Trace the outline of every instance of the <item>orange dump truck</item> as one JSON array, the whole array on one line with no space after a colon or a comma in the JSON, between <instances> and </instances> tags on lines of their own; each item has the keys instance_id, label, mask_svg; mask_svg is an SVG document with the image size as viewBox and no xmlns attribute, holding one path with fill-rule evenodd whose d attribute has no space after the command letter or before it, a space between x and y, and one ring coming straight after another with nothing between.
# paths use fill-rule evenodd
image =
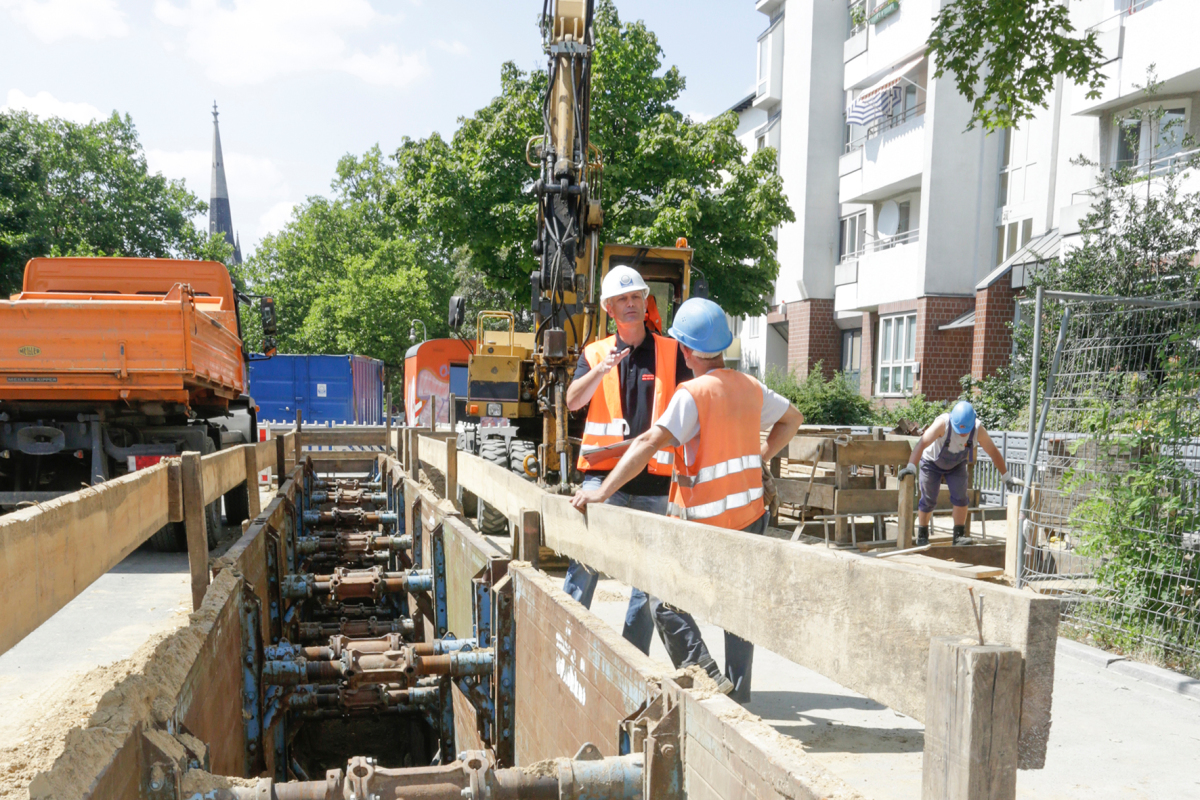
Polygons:
<instances>
[{"instance_id":1,"label":"orange dump truck","mask_svg":"<svg viewBox=\"0 0 1200 800\"><path fill-rule=\"evenodd\" d=\"M38 258L27 263L22 291L0 304L0 506L9 508L24 502L38 502L143 467L185 450L210 453L229 445L256 440L253 402L244 394L247 358L238 317L238 298L226 267L216 262L125 258ZM234 490L225 498L229 523L239 523L247 514L244 492Z\"/></svg>"}]
</instances>

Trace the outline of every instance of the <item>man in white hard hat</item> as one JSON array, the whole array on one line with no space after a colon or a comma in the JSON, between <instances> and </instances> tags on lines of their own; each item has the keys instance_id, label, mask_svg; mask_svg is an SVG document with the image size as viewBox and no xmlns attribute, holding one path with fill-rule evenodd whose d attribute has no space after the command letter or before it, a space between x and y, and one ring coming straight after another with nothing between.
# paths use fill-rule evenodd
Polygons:
<instances>
[{"instance_id":1,"label":"man in white hard hat","mask_svg":"<svg viewBox=\"0 0 1200 800\"><path fill-rule=\"evenodd\" d=\"M650 291L640 274L628 266L616 266L603 278L600 301L616 325L616 333L584 347L565 401L571 411L589 407L577 468L584 474L584 488L597 488L619 460L628 442L651 427L671 400L679 383L692 377L675 340L656 334L647 322L647 301ZM611 504L664 515L667 511L674 452L667 449L658 452L644 468L606 501ZM666 631L689 630L696 624L685 615L675 619L674 612L634 587L626 617L623 636L648 655L656 619L670 618L670 626L659 628L672 653L682 652L682 647L672 647ZM598 575L585 565L571 561L563 589L586 606L590 606ZM718 680L723 679L711 656L702 665Z\"/></svg>"}]
</instances>

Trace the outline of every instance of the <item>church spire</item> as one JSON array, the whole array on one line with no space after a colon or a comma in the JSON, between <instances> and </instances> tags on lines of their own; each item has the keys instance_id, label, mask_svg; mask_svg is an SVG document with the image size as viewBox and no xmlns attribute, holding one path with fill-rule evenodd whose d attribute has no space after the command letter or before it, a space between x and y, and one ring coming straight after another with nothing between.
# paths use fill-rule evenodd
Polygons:
<instances>
[{"instance_id":1,"label":"church spire","mask_svg":"<svg viewBox=\"0 0 1200 800\"><path fill-rule=\"evenodd\" d=\"M234 235L220 137L217 105L214 100L212 115L214 127L213 136L211 191L209 209L209 230L211 234L223 234L226 241L235 248L233 260L234 265L241 263L240 249Z\"/></svg>"}]
</instances>

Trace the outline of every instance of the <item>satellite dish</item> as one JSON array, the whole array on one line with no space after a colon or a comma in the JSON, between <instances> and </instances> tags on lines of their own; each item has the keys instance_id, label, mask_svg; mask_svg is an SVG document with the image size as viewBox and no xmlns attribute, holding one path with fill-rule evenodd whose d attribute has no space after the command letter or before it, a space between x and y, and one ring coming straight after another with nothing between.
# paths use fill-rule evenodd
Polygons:
<instances>
[{"instance_id":1,"label":"satellite dish","mask_svg":"<svg viewBox=\"0 0 1200 800\"><path fill-rule=\"evenodd\" d=\"M880 237L891 237L897 234L899 223L899 208L895 201L890 200L883 203L876 221L877 232Z\"/></svg>"}]
</instances>

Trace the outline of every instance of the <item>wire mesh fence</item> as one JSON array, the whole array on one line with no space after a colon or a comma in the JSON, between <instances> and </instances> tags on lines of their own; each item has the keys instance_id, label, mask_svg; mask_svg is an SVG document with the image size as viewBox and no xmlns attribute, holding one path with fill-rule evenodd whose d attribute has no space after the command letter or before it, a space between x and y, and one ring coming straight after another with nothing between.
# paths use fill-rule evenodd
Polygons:
<instances>
[{"instance_id":1,"label":"wire mesh fence","mask_svg":"<svg viewBox=\"0 0 1200 800\"><path fill-rule=\"evenodd\" d=\"M1060 362L1046 409L1024 531L1023 583L1038 591L1058 595L1063 602L1063 623L1093 635L1101 644L1147 655L1194 674L1200 669L1200 304L1186 303L1148 307L1112 301L1070 302ZM1049 326L1066 307L1060 304L1043 315Z\"/></svg>"}]
</instances>

